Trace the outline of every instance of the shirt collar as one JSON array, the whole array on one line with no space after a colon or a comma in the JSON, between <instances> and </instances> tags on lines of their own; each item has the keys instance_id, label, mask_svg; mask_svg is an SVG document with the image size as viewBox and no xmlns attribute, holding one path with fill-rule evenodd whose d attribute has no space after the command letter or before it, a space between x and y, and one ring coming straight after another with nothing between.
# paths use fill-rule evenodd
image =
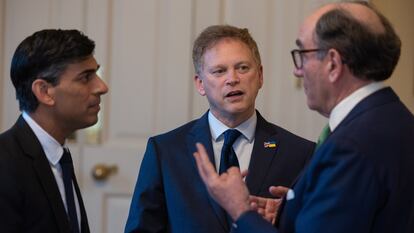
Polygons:
<instances>
[{"instance_id":1,"label":"shirt collar","mask_svg":"<svg viewBox=\"0 0 414 233\"><path fill-rule=\"evenodd\" d=\"M356 105L365 98L375 92L386 87L383 82L374 82L360 88L345 98L336 105L331 112L329 119L329 125L332 132L343 120Z\"/></svg>"},{"instance_id":2,"label":"shirt collar","mask_svg":"<svg viewBox=\"0 0 414 233\"><path fill-rule=\"evenodd\" d=\"M255 111L254 114L248 119L233 129L235 129L239 130L242 134L249 142L253 142L257 121L257 116ZM222 139L224 137L220 137L226 130L230 128L225 125L220 121L209 111L208 115L208 119L211 133L212 137L216 142Z\"/></svg>"},{"instance_id":3,"label":"shirt collar","mask_svg":"<svg viewBox=\"0 0 414 233\"><path fill-rule=\"evenodd\" d=\"M24 119L28 124L38 139L42 147L49 162L50 163L55 166L59 161L63 154L63 149L62 145L58 142L50 135L40 126L25 112L23 112L22 115Z\"/></svg>"}]
</instances>

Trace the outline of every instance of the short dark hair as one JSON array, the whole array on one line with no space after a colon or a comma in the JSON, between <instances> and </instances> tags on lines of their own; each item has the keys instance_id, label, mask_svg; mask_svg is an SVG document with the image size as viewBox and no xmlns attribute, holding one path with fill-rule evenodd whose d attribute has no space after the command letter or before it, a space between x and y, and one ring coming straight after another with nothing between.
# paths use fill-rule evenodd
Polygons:
<instances>
[{"instance_id":1,"label":"short dark hair","mask_svg":"<svg viewBox=\"0 0 414 233\"><path fill-rule=\"evenodd\" d=\"M35 111L39 104L38 100L33 93L31 87L34 80L39 79L45 80L53 85L59 84L59 78L66 68L70 64L87 59L93 52L96 44L81 32L77 30L47 29L36 32L22 41L18 46L13 56L10 71L11 79L16 91L16 98L19 102L19 106L20 110L30 112Z\"/></svg>"},{"instance_id":2,"label":"short dark hair","mask_svg":"<svg viewBox=\"0 0 414 233\"><path fill-rule=\"evenodd\" d=\"M367 80L382 81L388 79L391 75L395 67L398 62L401 50L401 40L395 32L390 22L377 10L371 4L364 2L358 1L349 3L360 4L369 8L374 11L379 18L385 30L381 33L374 32L366 25L351 15L345 8L339 7L333 9L321 16L316 25L315 32L315 41L318 47L326 51L331 48L335 49L341 54L344 63L346 63L350 70L356 77Z\"/></svg>"},{"instance_id":3,"label":"short dark hair","mask_svg":"<svg viewBox=\"0 0 414 233\"><path fill-rule=\"evenodd\" d=\"M257 44L250 34L247 28L239 28L229 25L214 25L208 27L202 31L195 41L193 47L192 57L195 70L196 74L201 74L201 70L203 65L203 56L207 49L211 48L218 42L222 39L227 38L238 40L244 43L248 46L251 51L255 61L257 65L261 65L261 62L259 50Z\"/></svg>"}]
</instances>

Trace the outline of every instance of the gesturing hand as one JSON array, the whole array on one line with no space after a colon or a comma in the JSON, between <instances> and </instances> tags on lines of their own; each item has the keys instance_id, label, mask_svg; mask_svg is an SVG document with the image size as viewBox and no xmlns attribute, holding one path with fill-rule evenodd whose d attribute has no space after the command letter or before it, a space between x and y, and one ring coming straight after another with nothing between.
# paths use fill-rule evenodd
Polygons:
<instances>
[{"instance_id":1,"label":"gesturing hand","mask_svg":"<svg viewBox=\"0 0 414 233\"><path fill-rule=\"evenodd\" d=\"M250 205L252 209L257 211L262 217L273 224L274 224L275 220L277 216L278 209L281 203L283 196L287 193L289 189L286 187L280 186L274 187L276 186L272 186L269 188L269 192L276 198L267 198L255 196L252 195L249 197Z\"/></svg>"},{"instance_id":2,"label":"gesturing hand","mask_svg":"<svg viewBox=\"0 0 414 233\"><path fill-rule=\"evenodd\" d=\"M246 211L250 210L249 201L249 193L247 187L244 182L242 175L238 167L232 167L220 175L216 171L213 165L210 161L203 145L199 143L196 144L197 150L194 155L197 165L198 171L202 179L206 186L209 193L216 202L225 209L230 216L235 220L236 220Z\"/></svg>"}]
</instances>

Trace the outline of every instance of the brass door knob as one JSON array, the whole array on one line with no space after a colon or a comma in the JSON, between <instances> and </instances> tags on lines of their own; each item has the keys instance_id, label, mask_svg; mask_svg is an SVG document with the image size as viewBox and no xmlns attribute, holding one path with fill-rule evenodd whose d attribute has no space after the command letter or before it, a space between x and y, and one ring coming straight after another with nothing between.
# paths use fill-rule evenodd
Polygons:
<instances>
[{"instance_id":1,"label":"brass door knob","mask_svg":"<svg viewBox=\"0 0 414 233\"><path fill-rule=\"evenodd\" d=\"M109 177L109 176L117 173L118 171L118 167L119 166L115 165L98 164L94 166L92 170L92 177L97 181L106 181Z\"/></svg>"}]
</instances>

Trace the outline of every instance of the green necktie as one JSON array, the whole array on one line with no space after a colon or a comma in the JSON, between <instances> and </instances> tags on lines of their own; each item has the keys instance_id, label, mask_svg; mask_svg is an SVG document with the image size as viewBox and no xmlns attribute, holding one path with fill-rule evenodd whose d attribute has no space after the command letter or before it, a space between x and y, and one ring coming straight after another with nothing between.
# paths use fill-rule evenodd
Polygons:
<instances>
[{"instance_id":1,"label":"green necktie","mask_svg":"<svg viewBox=\"0 0 414 233\"><path fill-rule=\"evenodd\" d=\"M319 148L328 137L331 133L331 131L328 123L327 125L325 125L318 139L317 144L315 148L315 151Z\"/></svg>"}]
</instances>

